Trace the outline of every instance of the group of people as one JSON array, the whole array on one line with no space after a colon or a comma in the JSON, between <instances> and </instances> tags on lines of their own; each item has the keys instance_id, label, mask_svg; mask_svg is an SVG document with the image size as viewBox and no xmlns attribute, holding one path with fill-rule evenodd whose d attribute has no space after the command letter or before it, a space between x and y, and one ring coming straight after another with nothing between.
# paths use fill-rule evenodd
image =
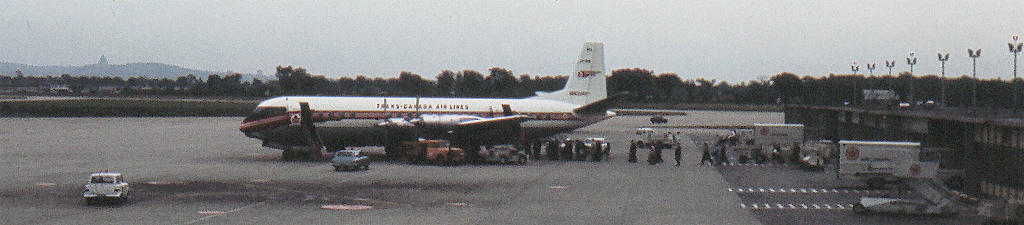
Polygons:
<instances>
[{"instance_id":1,"label":"group of people","mask_svg":"<svg viewBox=\"0 0 1024 225\"><path fill-rule=\"evenodd\" d=\"M704 143L702 153L700 164L704 165L706 163L713 165L718 165L729 164L729 159L726 153L725 147L720 143L715 144L713 148L709 146L709 143Z\"/></svg>"},{"instance_id":2,"label":"group of people","mask_svg":"<svg viewBox=\"0 0 1024 225\"><path fill-rule=\"evenodd\" d=\"M632 141L630 147L629 152L629 156L628 161L631 163L635 163L638 161L637 156L637 152L638 148L644 148L649 149L649 153L647 161L648 165L655 165L664 162L662 155L663 149L666 147L670 148L674 148L674 157L676 166L681 166L681 147L677 142L670 144L663 143L659 141L652 143L645 143L642 141Z\"/></svg>"}]
</instances>

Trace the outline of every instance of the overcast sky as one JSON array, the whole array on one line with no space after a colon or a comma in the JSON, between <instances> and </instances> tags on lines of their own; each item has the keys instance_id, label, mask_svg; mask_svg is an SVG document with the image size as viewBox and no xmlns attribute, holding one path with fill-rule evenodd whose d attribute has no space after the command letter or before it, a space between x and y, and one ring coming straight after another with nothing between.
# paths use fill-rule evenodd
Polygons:
<instances>
[{"instance_id":1,"label":"overcast sky","mask_svg":"<svg viewBox=\"0 0 1024 225\"><path fill-rule=\"evenodd\" d=\"M348 76L393 77L406 70L433 80L442 70L475 70L486 73L488 68L501 67L519 74L546 76L569 74L584 41L604 42L607 69L644 68L659 73L675 73L684 79L708 78L733 83L764 78L783 72L819 77L831 74L849 74L852 62L859 62L861 75L868 73L866 63L877 63L874 75L889 73L883 60L897 60L894 73L910 70L905 59L910 51L918 54L914 74L940 74L936 52L948 52L951 56L946 66L947 76L969 75L972 67L967 48L984 49L978 64L979 78L1012 77L1013 54L1006 48L1013 35L1024 34L1024 1L582 1L227 1L163 1L103 0L70 1L0 0L0 61L38 65L82 65L96 63L101 55L106 55L112 65L136 62L158 62L205 70L253 73L260 69L271 75L277 65L304 67L311 73L335 77Z\"/></svg>"}]
</instances>

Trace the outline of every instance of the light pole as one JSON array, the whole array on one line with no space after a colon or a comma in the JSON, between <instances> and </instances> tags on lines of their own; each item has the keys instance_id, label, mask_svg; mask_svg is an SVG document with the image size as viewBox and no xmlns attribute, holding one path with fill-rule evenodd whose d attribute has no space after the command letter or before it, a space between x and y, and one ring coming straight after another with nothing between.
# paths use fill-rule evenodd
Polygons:
<instances>
[{"instance_id":1,"label":"light pole","mask_svg":"<svg viewBox=\"0 0 1024 225\"><path fill-rule=\"evenodd\" d=\"M888 75L889 75L891 79L896 79L894 78L892 78L892 69L895 65L895 60L886 60L886 66L888 67L889 71ZM892 80L889 81L891 82L888 82L888 87L889 91L895 91L892 86Z\"/></svg>"},{"instance_id":2,"label":"light pole","mask_svg":"<svg viewBox=\"0 0 1024 225\"><path fill-rule=\"evenodd\" d=\"M1018 36L1013 36L1014 42L1008 43L1009 49L1014 55L1014 62L1013 79L1010 84L1013 85L1013 105L1011 106L1013 114L1013 118L1017 116L1018 101L1018 90L1016 82L1017 82L1017 55L1021 52L1023 43L1018 43Z\"/></svg>"},{"instance_id":3,"label":"light pole","mask_svg":"<svg viewBox=\"0 0 1024 225\"><path fill-rule=\"evenodd\" d=\"M869 74L870 74L867 79L869 88L868 88L871 92L868 94L873 95L874 95L872 99L877 98L877 96L873 88L873 82L870 81L871 77L873 77L873 71L875 68L875 63L866 63L867 67L869 70Z\"/></svg>"},{"instance_id":4,"label":"light pole","mask_svg":"<svg viewBox=\"0 0 1024 225\"><path fill-rule=\"evenodd\" d=\"M857 93L858 89L857 82L856 83L857 77L856 77L858 70L859 72L859 65L856 63L858 62L853 62L852 66L851 64L851 69L853 73L853 75L852 77L854 81L854 89L853 98L852 102L856 103L859 102L858 94Z\"/></svg>"},{"instance_id":5,"label":"light pole","mask_svg":"<svg viewBox=\"0 0 1024 225\"><path fill-rule=\"evenodd\" d=\"M969 57L971 57L973 61L972 64L973 81L972 82L972 91L973 95L972 100L972 108L976 113L977 107L977 87L976 64L976 59L981 56L980 55L980 49L976 50L978 51L973 51L972 49L968 49Z\"/></svg>"},{"instance_id":6,"label":"light pole","mask_svg":"<svg viewBox=\"0 0 1024 225\"><path fill-rule=\"evenodd\" d=\"M946 100L945 102L946 89L944 72L944 68L945 62L949 59L949 55L947 52L944 56L942 53L938 53L938 59L941 63L941 79L942 77L941 84L941 102L938 106L945 106Z\"/></svg>"},{"instance_id":7,"label":"light pole","mask_svg":"<svg viewBox=\"0 0 1024 225\"><path fill-rule=\"evenodd\" d=\"M917 61L917 59L914 55L914 52L910 52L909 56L907 59L907 63L910 67L910 85L909 100L911 105L915 105L914 98L914 89L915 91L914 85L913 68Z\"/></svg>"}]
</instances>

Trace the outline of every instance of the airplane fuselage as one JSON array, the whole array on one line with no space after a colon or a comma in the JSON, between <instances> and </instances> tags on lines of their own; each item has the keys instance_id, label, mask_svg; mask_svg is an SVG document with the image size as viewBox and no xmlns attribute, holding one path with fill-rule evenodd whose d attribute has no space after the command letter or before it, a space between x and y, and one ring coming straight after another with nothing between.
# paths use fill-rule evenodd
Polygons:
<instances>
[{"instance_id":1,"label":"airplane fuselage","mask_svg":"<svg viewBox=\"0 0 1024 225\"><path fill-rule=\"evenodd\" d=\"M503 105L507 105L515 115L525 115L532 118L521 123L522 130L521 137L501 135L506 138L490 138L486 140L471 140L476 144L492 144L511 143L518 139L532 140L568 131L598 122L615 114L607 110L604 114L580 115L572 113L579 105L554 100L536 99L427 98L391 97L279 97L262 102L257 108L240 126L240 130L250 137L263 140L265 146L284 149L290 146L307 145L302 128L299 124L301 115L298 103L305 102L309 105L318 134L328 149L337 149L349 146L383 146L397 138L410 136L408 135L388 136L396 131L380 125L391 118L404 118L409 119L432 115L469 116L488 118L503 116ZM435 126L434 129L421 130L413 136L454 140L459 143L461 137L453 137L444 126Z\"/></svg>"}]
</instances>

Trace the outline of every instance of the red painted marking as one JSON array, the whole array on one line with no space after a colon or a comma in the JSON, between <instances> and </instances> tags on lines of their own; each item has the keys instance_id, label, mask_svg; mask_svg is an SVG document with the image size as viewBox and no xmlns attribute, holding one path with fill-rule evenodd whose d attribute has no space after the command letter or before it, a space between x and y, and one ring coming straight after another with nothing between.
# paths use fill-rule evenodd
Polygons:
<instances>
[{"instance_id":1,"label":"red painted marking","mask_svg":"<svg viewBox=\"0 0 1024 225\"><path fill-rule=\"evenodd\" d=\"M857 160L859 157L859 148L858 150L855 146L851 146L851 147L847 149L846 155L849 160Z\"/></svg>"},{"instance_id":2,"label":"red painted marking","mask_svg":"<svg viewBox=\"0 0 1024 225\"><path fill-rule=\"evenodd\" d=\"M912 175L919 175L922 171L920 170L922 170L920 165L915 163L916 164L912 164L910 168L910 171Z\"/></svg>"},{"instance_id":3,"label":"red painted marking","mask_svg":"<svg viewBox=\"0 0 1024 225\"><path fill-rule=\"evenodd\" d=\"M584 78L592 76L596 76L596 75L601 73L601 71L579 71L577 75L577 77Z\"/></svg>"}]
</instances>

